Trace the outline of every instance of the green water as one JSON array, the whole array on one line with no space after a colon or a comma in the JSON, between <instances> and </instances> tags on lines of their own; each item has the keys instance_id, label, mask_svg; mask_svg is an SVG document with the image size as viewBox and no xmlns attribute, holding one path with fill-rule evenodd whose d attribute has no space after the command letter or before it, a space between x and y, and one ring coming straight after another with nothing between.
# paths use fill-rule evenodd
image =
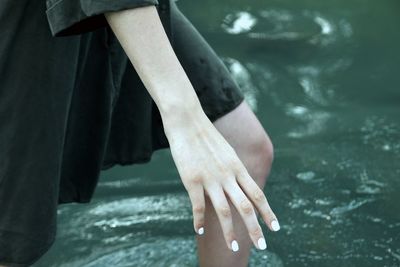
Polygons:
<instances>
[{"instance_id":1,"label":"green water","mask_svg":"<svg viewBox=\"0 0 400 267\"><path fill-rule=\"evenodd\" d=\"M400 0L367 1L355 0L320 1L316 0L191 1L181 0L176 3L220 55L243 90L247 100L270 135L275 147L275 163L265 191L281 223L282 229L277 233L268 232L264 225L268 246L268 252L252 250L251 266L400 266L400 28ZM64 205L60 207L58 238L51 250L34 266L85 266L195 266L197 262L190 203L168 150L155 152L151 163L123 168L115 168L103 173L93 203L85 205Z\"/></svg>"}]
</instances>

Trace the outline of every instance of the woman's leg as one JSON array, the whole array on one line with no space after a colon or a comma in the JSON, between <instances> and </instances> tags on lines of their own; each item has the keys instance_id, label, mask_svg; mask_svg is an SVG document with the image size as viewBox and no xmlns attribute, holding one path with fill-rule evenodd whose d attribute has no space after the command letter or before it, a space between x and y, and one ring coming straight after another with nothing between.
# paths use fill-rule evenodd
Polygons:
<instances>
[{"instance_id":1,"label":"woman's leg","mask_svg":"<svg viewBox=\"0 0 400 267\"><path fill-rule=\"evenodd\" d=\"M273 148L270 139L255 115L244 100L238 107L218 119L214 123L215 126L234 149L252 177L262 189L265 185L267 177L269 173L273 158ZM231 201L230 201L235 231L237 235L240 248L238 252L233 252L227 248L225 243L217 216L209 198L206 197L205 231L203 236L197 236L199 261L201 267L222 267L227 266L232 267L248 265L249 252L252 245L246 228L242 220Z\"/></svg>"}]
</instances>

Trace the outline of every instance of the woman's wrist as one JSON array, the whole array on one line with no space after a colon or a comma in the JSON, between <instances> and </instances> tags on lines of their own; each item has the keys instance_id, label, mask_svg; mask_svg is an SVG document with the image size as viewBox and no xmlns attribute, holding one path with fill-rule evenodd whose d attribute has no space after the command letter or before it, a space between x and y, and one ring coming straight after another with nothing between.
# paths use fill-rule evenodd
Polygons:
<instances>
[{"instance_id":1,"label":"woman's wrist","mask_svg":"<svg viewBox=\"0 0 400 267\"><path fill-rule=\"evenodd\" d=\"M156 104L160 112L165 129L176 127L182 127L189 124L191 121L204 119L205 115L202 109L200 102L192 85L177 57L164 30L155 6L147 6L133 9L107 13L106 18L111 27L121 44L148 92Z\"/></svg>"},{"instance_id":2,"label":"woman's wrist","mask_svg":"<svg viewBox=\"0 0 400 267\"><path fill-rule=\"evenodd\" d=\"M170 105L166 108L160 110L160 112L165 130L170 130L168 129L187 127L191 125L195 122L203 121L206 117L198 98L196 98L190 101L185 101L185 99L182 99L183 101L170 102Z\"/></svg>"}]
</instances>

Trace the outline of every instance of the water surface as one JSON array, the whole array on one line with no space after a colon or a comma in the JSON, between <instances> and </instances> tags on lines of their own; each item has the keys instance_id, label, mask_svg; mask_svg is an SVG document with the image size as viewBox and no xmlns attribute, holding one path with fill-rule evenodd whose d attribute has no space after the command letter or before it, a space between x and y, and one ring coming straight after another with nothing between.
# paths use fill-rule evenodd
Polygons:
<instances>
[{"instance_id":1,"label":"water surface","mask_svg":"<svg viewBox=\"0 0 400 267\"><path fill-rule=\"evenodd\" d=\"M264 225L268 246L267 252L252 250L251 266L400 266L400 87L400 2L396 0L367 1L355 0L318 1L314 0L291 1L287 0L253 1L226 0L214 1L209 0L197 1L179 0L177 4L219 54L246 95L246 99L271 137L275 146L275 162L265 191L281 223L282 230L272 234ZM103 173L93 201L86 205L61 205L59 211L59 227L57 241L49 252L36 266L88 267L101 266L196 266L197 262L190 203L168 150L155 152L151 163L126 167L116 167Z\"/></svg>"}]
</instances>

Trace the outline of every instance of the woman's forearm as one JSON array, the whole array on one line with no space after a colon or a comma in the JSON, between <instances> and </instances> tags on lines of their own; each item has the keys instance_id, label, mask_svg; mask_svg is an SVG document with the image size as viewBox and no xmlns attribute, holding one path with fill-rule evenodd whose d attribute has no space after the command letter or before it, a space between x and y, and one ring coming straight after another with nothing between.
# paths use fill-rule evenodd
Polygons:
<instances>
[{"instance_id":1,"label":"woman's forearm","mask_svg":"<svg viewBox=\"0 0 400 267\"><path fill-rule=\"evenodd\" d=\"M173 117L177 117L178 114L190 114L197 110L201 110L201 106L192 85L174 52L162 25L159 15L155 6L151 5L122 11L106 13L106 18L113 31L118 39L146 88L157 105L164 120L168 120Z\"/></svg>"}]
</instances>

